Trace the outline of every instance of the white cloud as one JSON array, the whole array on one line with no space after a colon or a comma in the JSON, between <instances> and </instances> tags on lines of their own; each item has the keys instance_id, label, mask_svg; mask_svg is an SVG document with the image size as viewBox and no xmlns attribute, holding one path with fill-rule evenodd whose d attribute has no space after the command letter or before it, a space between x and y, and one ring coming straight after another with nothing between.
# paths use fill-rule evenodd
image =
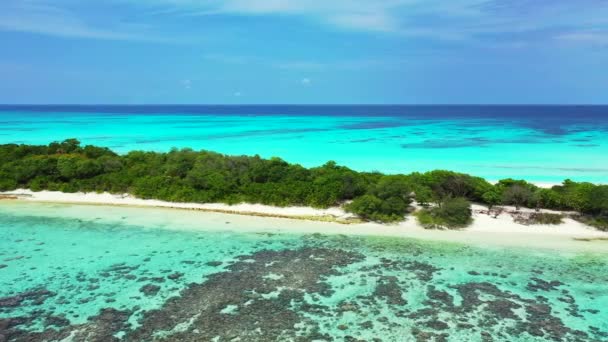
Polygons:
<instances>
[{"instance_id":1,"label":"white cloud","mask_svg":"<svg viewBox=\"0 0 608 342\"><path fill-rule=\"evenodd\" d=\"M310 86L312 83L311 79L307 78L304 78L300 81L303 86Z\"/></svg>"},{"instance_id":2,"label":"white cloud","mask_svg":"<svg viewBox=\"0 0 608 342\"><path fill-rule=\"evenodd\" d=\"M252 16L271 15L287 15L298 16L342 29L376 32L389 32L407 37L453 41L472 39L477 35L540 30L588 25L608 25L608 2L599 0L562 0L544 1L522 0L332 0L150 0L146 3L163 7L172 13L206 16L217 15L248 15ZM137 0L114 0L118 1L134 2Z\"/></svg>"},{"instance_id":3,"label":"white cloud","mask_svg":"<svg viewBox=\"0 0 608 342\"><path fill-rule=\"evenodd\" d=\"M205 16L212 15L228 15L232 14L243 15L294 15L308 17L339 28L376 31L393 31L398 29L395 10L406 5L419 3L424 0L225 0L221 1L207 0L152 0L147 3L157 6L163 6L168 7L162 12L177 13L181 12L185 14ZM128 2L135 2L135 0L121 0Z\"/></svg>"},{"instance_id":4,"label":"white cloud","mask_svg":"<svg viewBox=\"0 0 608 342\"><path fill-rule=\"evenodd\" d=\"M547 37L553 37L556 33L564 36L560 41L597 42L598 33L579 35L578 31L585 29L606 29L608 25L608 1L598 0L561 0L545 1L523 0L282 0L113 0L98 1L54 0L0 0L0 30L22 31L59 36L117 40L188 41L200 41L206 32L202 27L192 26L192 36L169 34L163 38L161 33L176 23L164 19L170 16L296 16L312 22L344 30L387 32L402 36L445 41L480 41L480 34L499 41L494 35L508 33L520 34L541 32ZM213 27L219 30L231 30L221 25Z\"/></svg>"},{"instance_id":5,"label":"white cloud","mask_svg":"<svg viewBox=\"0 0 608 342\"><path fill-rule=\"evenodd\" d=\"M134 31L142 29L141 25L123 24L110 26L93 25L87 22L80 13L67 9L66 6L62 7L53 3L48 3L44 0L16 1L9 0L7 2L0 4L0 30L35 33L64 37L70 37L89 38L111 40L152 40L151 37L143 34L135 34Z\"/></svg>"}]
</instances>

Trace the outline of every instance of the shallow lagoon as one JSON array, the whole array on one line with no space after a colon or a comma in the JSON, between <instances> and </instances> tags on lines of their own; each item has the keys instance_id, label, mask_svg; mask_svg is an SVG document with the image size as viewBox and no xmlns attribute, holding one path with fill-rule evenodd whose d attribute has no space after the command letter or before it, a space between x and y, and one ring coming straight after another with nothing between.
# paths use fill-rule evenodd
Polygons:
<instances>
[{"instance_id":1,"label":"shallow lagoon","mask_svg":"<svg viewBox=\"0 0 608 342\"><path fill-rule=\"evenodd\" d=\"M152 210L133 208L118 210L107 207L0 203L0 293L0 334L15 340L44 340L61 339L105 341L115 338L133 341L156 339L218 341L318 340L447 341L593 341L608 340L608 254L558 253L554 251L474 246L383 237L359 237L257 233L239 233L234 220L215 221L215 227L204 227L208 222L191 222L189 227L172 227L160 215L144 220L135 218ZM73 214L74 209L83 213L80 218ZM181 211L166 211L178 216Z\"/></svg>"}]
</instances>

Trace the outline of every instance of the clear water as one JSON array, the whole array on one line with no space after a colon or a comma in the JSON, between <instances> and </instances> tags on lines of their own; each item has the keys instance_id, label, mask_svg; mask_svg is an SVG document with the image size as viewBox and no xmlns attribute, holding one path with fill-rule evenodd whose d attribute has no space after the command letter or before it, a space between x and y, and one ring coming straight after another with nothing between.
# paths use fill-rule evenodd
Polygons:
<instances>
[{"instance_id":1,"label":"clear water","mask_svg":"<svg viewBox=\"0 0 608 342\"><path fill-rule=\"evenodd\" d=\"M218 219L206 219L171 210L0 202L0 273L0 333L16 340L51 340L69 336L74 340L104 341L112 337L135 341L165 338L169 340L225 341L240 337L242 341L297 340L341 341L350 339L392 341L440 340L451 341L536 341L607 341L608 334L608 254L561 253L548 250L494 248L391 238L238 233L227 215L216 215ZM103 321L99 319L100 310L115 308ZM69 320L61 324L49 319L49 315ZM142 292L145 285L153 285L151 293ZM10 324L2 324L2 318L11 318ZM15 305L15 296L22 299Z\"/></svg>"},{"instance_id":2,"label":"clear water","mask_svg":"<svg viewBox=\"0 0 608 342\"><path fill-rule=\"evenodd\" d=\"M70 107L62 106L38 107L0 106L0 143L28 143L43 144L67 138L77 138L85 143L106 146L122 153L135 149L166 151L173 147L211 150L229 154L260 155L264 157L278 156L288 161L316 167L331 159L357 170L393 173L447 169L473 174L492 180L513 177L531 181L559 183L567 178L608 184L608 107L510 106L242 106L117 106Z\"/></svg>"}]
</instances>

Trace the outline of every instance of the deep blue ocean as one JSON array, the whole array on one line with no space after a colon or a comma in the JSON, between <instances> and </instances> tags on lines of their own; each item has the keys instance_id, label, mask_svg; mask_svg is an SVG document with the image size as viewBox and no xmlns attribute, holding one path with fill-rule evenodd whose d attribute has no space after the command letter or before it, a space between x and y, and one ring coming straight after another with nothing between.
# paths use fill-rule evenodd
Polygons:
<instances>
[{"instance_id":1,"label":"deep blue ocean","mask_svg":"<svg viewBox=\"0 0 608 342\"><path fill-rule=\"evenodd\" d=\"M393 173L447 169L474 174L493 180L512 177L543 183L558 183L565 179L606 183L608 176L608 106L410 106L406 105L310 106L277 105L223 106L164 105L126 106L58 106L0 106L0 143L30 143L43 144L68 138L79 138L83 143L107 146L122 153L135 149L165 151L173 147L211 150L229 154L258 154L265 157L275 156L307 166L318 166L331 159L357 170L376 170Z\"/></svg>"}]
</instances>

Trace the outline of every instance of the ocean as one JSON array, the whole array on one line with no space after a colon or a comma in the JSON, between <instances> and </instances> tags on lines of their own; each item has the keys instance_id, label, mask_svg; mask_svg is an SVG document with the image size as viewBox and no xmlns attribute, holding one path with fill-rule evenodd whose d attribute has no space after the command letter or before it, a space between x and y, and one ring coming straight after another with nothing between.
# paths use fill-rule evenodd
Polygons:
<instances>
[{"instance_id":1,"label":"ocean","mask_svg":"<svg viewBox=\"0 0 608 342\"><path fill-rule=\"evenodd\" d=\"M0 199L0 341L369 341L484 341L608 341L608 259L601 241L568 241L577 249L507 247L475 240L465 243L385 237L309 234L304 225L325 223L241 216L170 209L38 203ZM566 178L608 184L608 107L512 106L0 106L0 143L44 144L68 138L108 147L122 154L135 149L162 151L184 147L236 154L275 156L311 167L332 160L357 170L403 173L436 169L456 170L495 180L509 177L556 184ZM267 227L287 226L280 234Z\"/></svg>"},{"instance_id":2,"label":"ocean","mask_svg":"<svg viewBox=\"0 0 608 342\"><path fill-rule=\"evenodd\" d=\"M174 147L211 150L227 154L274 156L309 167L321 165L330 160L360 171L379 171L389 173L400 173L445 169L472 174L493 181L505 178L516 178L541 183L559 183L567 179L608 184L608 106L286 106L5 106L0 106L0 143L44 144L68 138L76 138L87 144L106 146L121 153L136 150L167 151Z\"/></svg>"},{"instance_id":3,"label":"ocean","mask_svg":"<svg viewBox=\"0 0 608 342\"><path fill-rule=\"evenodd\" d=\"M383 237L349 237L342 235L252 233L239 231L239 222L280 222L291 225L306 224L300 221L260 218L238 218L234 216L165 209L31 203L0 201L0 335L11 341L110 341L116 338L127 341L431 341L608 341L608 260L604 254L511 248Z\"/></svg>"}]
</instances>

